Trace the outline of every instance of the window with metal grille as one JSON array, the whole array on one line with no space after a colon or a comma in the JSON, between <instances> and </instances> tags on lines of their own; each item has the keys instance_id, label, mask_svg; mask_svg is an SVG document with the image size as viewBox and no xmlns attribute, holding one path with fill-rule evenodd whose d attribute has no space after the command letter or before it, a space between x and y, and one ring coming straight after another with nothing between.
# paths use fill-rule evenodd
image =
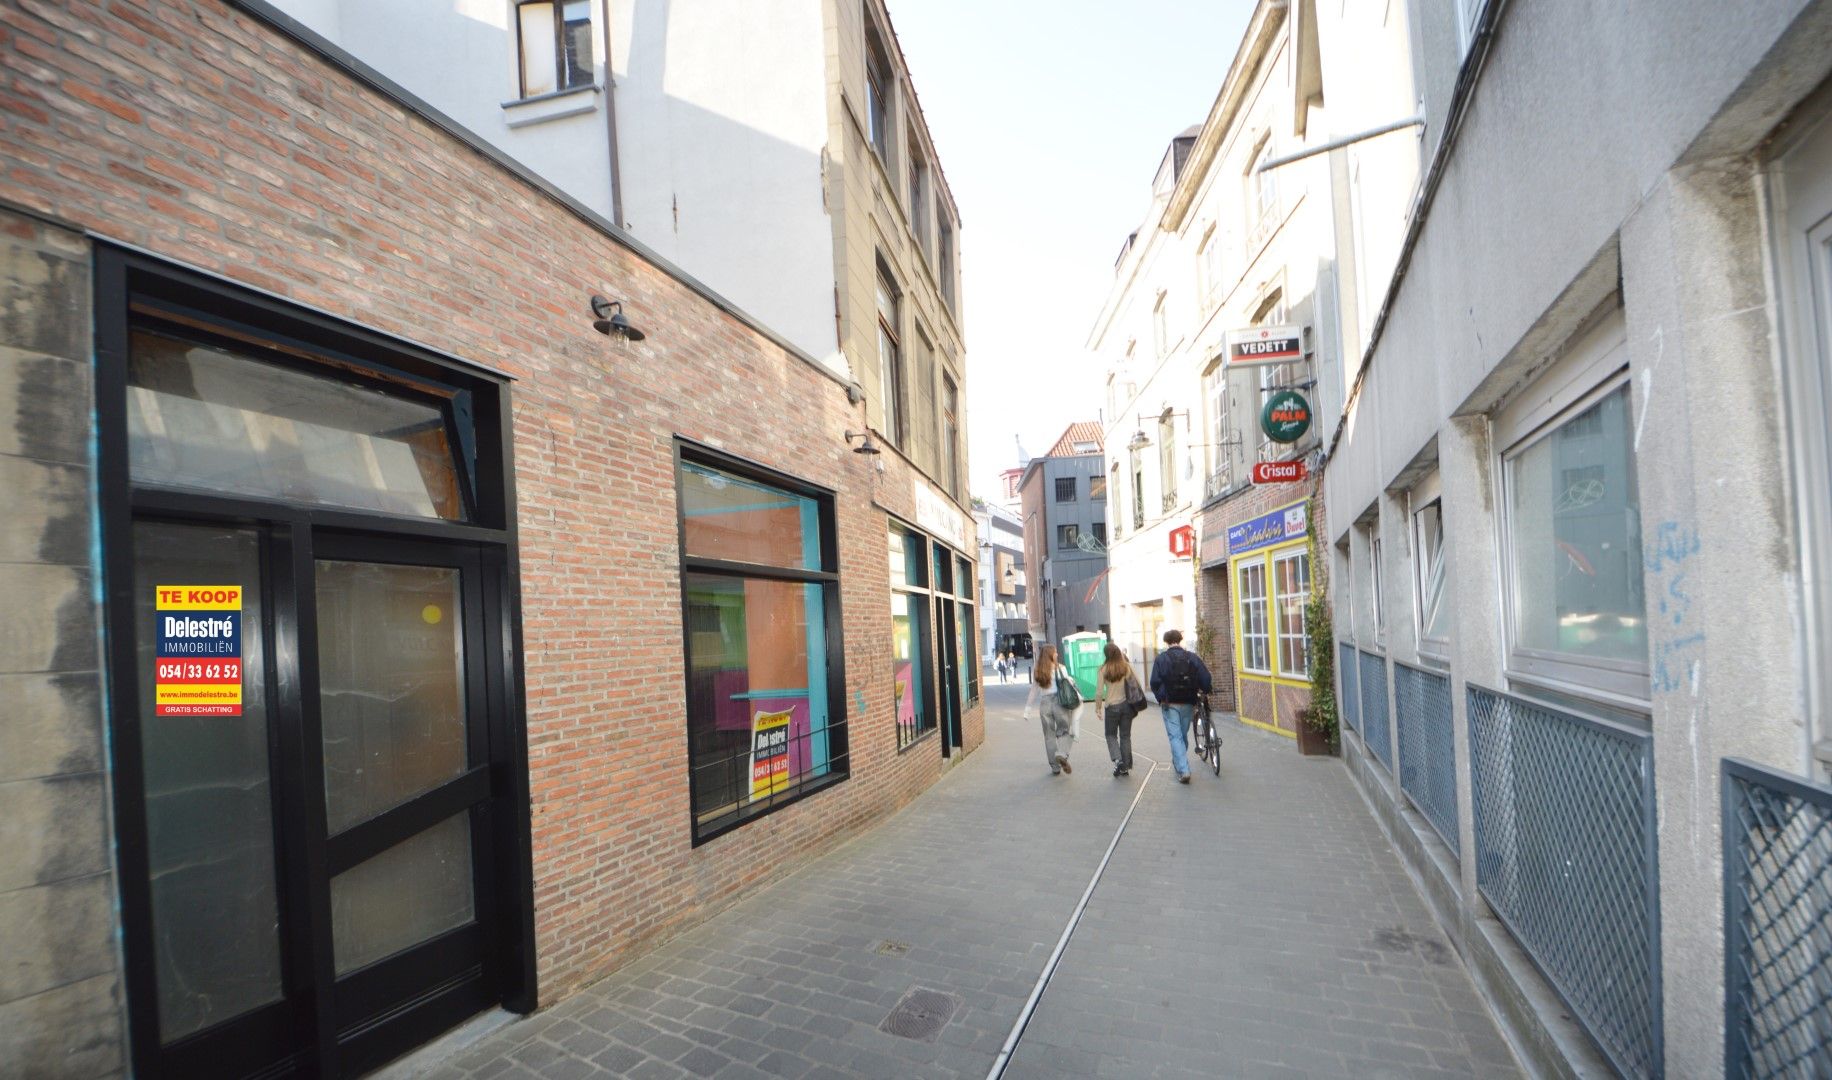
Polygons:
<instances>
[{"instance_id":1,"label":"window with metal grille","mask_svg":"<svg viewBox=\"0 0 1832 1080\"><path fill-rule=\"evenodd\" d=\"M1074 502L1077 496L1077 483L1075 477L1059 477L1054 480L1055 488L1055 502Z\"/></svg>"}]
</instances>

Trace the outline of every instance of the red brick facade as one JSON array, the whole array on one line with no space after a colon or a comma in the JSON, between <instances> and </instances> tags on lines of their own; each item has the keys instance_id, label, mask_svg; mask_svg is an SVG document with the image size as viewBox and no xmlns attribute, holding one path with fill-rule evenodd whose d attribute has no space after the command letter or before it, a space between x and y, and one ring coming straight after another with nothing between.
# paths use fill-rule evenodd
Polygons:
<instances>
[{"instance_id":1,"label":"red brick facade","mask_svg":"<svg viewBox=\"0 0 1832 1080\"><path fill-rule=\"evenodd\" d=\"M944 764L936 738L896 752L886 549L887 513L915 521L912 488L927 481L894 452L873 460L852 454L840 434L865 422L840 382L770 340L531 184L258 19L214 0L0 0L0 200L450 355L513 373L514 439L540 998L547 1003L614 969L648 944L705 917L743 889L833 845L912 799L939 776ZM847 690L836 710L849 724L851 779L694 849L690 843L673 440L678 434L836 491ZM587 299L595 292L618 298L649 340L621 351L592 329ZM976 703L962 719L967 751L984 739L983 711Z\"/></svg>"}]
</instances>

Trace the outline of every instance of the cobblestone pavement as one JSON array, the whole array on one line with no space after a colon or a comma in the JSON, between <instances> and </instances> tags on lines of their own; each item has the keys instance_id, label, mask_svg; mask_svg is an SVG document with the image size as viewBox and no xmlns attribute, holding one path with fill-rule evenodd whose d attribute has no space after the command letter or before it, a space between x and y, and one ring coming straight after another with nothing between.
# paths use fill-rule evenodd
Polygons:
<instances>
[{"instance_id":1,"label":"cobblestone pavement","mask_svg":"<svg viewBox=\"0 0 1832 1080\"><path fill-rule=\"evenodd\" d=\"M1461 968L1337 762L1302 758L1278 736L1228 725L1221 777L1199 770L1187 786L1175 784L1155 708L1138 719L1135 751L1166 762L1150 780L1143 758L1129 779L1112 779L1098 728L1085 721L1071 777L1048 774L1035 724L1018 720L1024 686L990 684L987 744L900 814L841 848L752 893L719 915L554 1007L502 1026L421 1074L443 1080L543 1077L985 1077L1141 784L1145 793L1009 1065L1007 1077L1512 1077L1517 1067ZM936 991L912 1019L949 1015L926 1039L887 1033L886 1017L915 990Z\"/></svg>"}]
</instances>

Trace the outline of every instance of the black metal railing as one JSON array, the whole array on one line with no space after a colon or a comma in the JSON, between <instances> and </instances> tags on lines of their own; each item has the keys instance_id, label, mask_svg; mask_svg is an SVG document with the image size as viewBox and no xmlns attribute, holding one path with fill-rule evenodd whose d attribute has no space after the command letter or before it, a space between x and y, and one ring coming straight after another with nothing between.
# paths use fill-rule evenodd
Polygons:
<instances>
[{"instance_id":1,"label":"black metal railing","mask_svg":"<svg viewBox=\"0 0 1832 1080\"><path fill-rule=\"evenodd\" d=\"M1725 916L1726 1075L1732 1079L1832 1077L1832 790L1739 759L1722 761L1722 784Z\"/></svg>"},{"instance_id":2,"label":"black metal railing","mask_svg":"<svg viewBox=\"0 0 1832 1080\"><path fill-rule=\"evenodd\" d=\"M1663 1075L1657 837L1651 737L1646 733L1472 685L1468 689L1472 795L1478 885L1483 896L1620 1072L1632 1078Z\"/></svg>"},{"instance_id":3,"label":"black metal railing","mask_svg":"<svg viewBox=\"0 0 1832 1080\"><path fill-rule=\"evenodd\" d=\"M1394 689L1401 788L1453 852L1459 850L1454 726L1450 681L1444 673L1394 661Z\"/></svg>"},{"instance_id":4,"label":"black metal railing","mask_svg":"<svg viewBox=\"0 0 1832 1080\"><path fill-rule=\"evenodd\" d=\"M1361 650L1359 657L1358 678L1360 697L1360 730L1365 744L1390 771L1393 763L1387 700L1387 681L1385 656Z\"/></svg>"}]
</instances>

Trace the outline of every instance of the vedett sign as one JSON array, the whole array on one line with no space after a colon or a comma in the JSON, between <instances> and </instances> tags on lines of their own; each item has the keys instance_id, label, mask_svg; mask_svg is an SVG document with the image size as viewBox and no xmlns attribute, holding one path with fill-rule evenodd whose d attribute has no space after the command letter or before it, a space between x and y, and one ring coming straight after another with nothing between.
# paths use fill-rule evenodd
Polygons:
<instances>
[{"instance_id":1,"label":"vedett sign","mask_svg":"<svg viewBox=\"0 0 1832 1080\"><path fill-rule=\"evenodd\" d=\"M1256 463L1250 471L1250 482L1255 485L1301 482L1308 478L1308 469L1303 459L1298 460Z\"/></svg>"},{"instance_id":2,"label":"vedett sign","mask_svg":"<svg viewBox=\"0 0 1832 1080\"><path fill-rule=\"evenodd\" d=\"M1227 366L1231 368L1292 362L1302 359L1302 328L1297 326L1269 326L1230 331L1226 338Z\"/></svg>"}]
</instances>

